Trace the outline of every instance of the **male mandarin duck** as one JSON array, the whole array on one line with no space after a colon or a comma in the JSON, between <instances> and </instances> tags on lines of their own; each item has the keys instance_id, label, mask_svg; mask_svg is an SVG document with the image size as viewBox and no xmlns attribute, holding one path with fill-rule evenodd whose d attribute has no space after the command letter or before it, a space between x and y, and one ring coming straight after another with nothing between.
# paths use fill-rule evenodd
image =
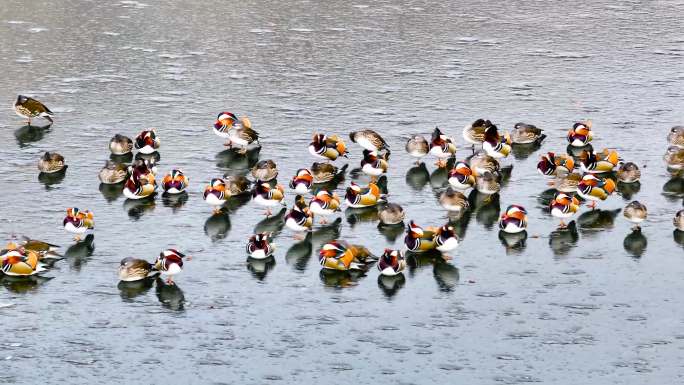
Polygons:
<instances>
[{"instance_id":1,"label":"male mandarin duck","mask_svg":"<svg viewBox=\"0 0 684 385\"><path fill-rule=\"evenodd\" d=\"M165 193L170 194L179 194L185 191L186 187L188 186L189 180L180 169L172 169L171 172L165 175L162 181L162 186Z\"/></svg>"},{"instance_id":2,"label":"male mandarin duck","mask_svg":"<svg viewBox=\"0 0 684 385\"><path fill-rule=\"evenodd\" d=\"M453 227L447 224L437 229L434 236L434 242L437 250L443 253L447 253L457 248L460 242L457 235L456 235ZM443 257L446 261L447 260L452 258L445 254Z\"/></svg>"},{"instance_id":3,"label":"male mandarin duck","mask_svg":"<svg viewBox=\"0 0 684 385\"><path fill-rule=\"evenodd\" d=\"M365 130L350 132L350 140L365 149L378 152L384 150L389 150L389 146L383 138L376 132L372 130L366 129Z\"/></svg>"},{"instance_id":4,"label":"male mandarin duck","mask_svg":"<svg viewBox=\"0 0 684 385\"><path fill-rule=\"evenodd\" d=\"M378 210L378 215L380 223L386 225L397 225L402 223L405 218L405 213L403 208L399 204L393 203L388 203Z\"/></svg>"},{"instance_id":5,"label":"male mandarin duck","mask_svg":"<svg viewBox=\"0 0 684 385\"><path fill-rule=\"evenodd\" d=\"M271 233L259 233L251 236L246 246L246 251L249 256L254 259L265 259L273 255L275 250L275 246L271 242Z\"/></svg>"},{"instance_id":6,"label":"male mandarin duck","mask_svg":"<svg viewBox=\"0 0 684 385\"><path fill-rule=\"evenodd\" d=\"M511 139L509 134L500 135L496 125L492 124L485 128L485 139L482 144L482 148L486 154L497 159L504 158L508 156L511 150Z\"/></svg>"},{"instance_id":7,"label":"male mandarin duck","mask_svg":"<svg viewBox=\"0 0 684 385\"><path fill-rule=\"evenodd\" d=\"M676 146L680 148L684 148L684 126L679 125L671 128L668 134L667 139L670 146Z\"/></svg>"},{"instance_id":8,"label":"male mandarin duck","mask_svg":"<svg viewBox=\"0 0 684 385\"><path fill-rule=\"evenodd\" d=\"M226 185L224 180L220 178L212 178L209 184L204 188L203 196L206 203L214 207L213 212L216 213L220 212L220 209L226 202L231 196L230 191L226 189Z\"/></svg>"},{"instance_id":9,"label":"male mandarin duck","mask_svg":"<svg viewBox=\"0 0 684 385\"><path fill-rule=\"evenodd\" d=\"M525 208L519 205L509 205L505 211L500 218L499 223L499 227L503 232L513 234L522 232L526 230L527 226L527 212Z\"/></svg>"},{"instance_id":10,"label":"male mandarin duck","mask_svg":"<svg viewBox=\"0 0 684 385\"><path fill-rule=\"evenodd\" d=\"M404 240L405 245L408 250L417 253L430 251L435 249L437 245L436 244L435 229L429 228L424 230L413 221L410 221L407 227L407 233Z\"/></svg>"},{"instance_id":11,"label":"male mandarin duck","mask_svg":"<svg viewBox=\"0 0 684 385\"><path fill-rule=\"evenodd\" d=\"M512 144L524 144L541 143L546 137L542 129L537 128L535 125L520 122L515 124L513 131L511 133L511 140Z\"/></svg>"},{"instance_id":12,"label":"male mandarin duck","mask_svg":"<svg viewBox=\"0 0 684 385\"><path fill-rule=\"evenodd\" d=\"M144 260L130 257L127 257L121 260L118 271L118 277L120 281L129 282L138 281L153 277L160 273L155 267L154 265Z\"/></svg>"},{"instance_id":13,"label":"male mandarin duck","mask_svg":"<svg viewBox=\"0 0 684 385\"><path fill-rule=\"evenodd\" d=\"M313 184L313 176L310 170L302 168L298 169L296 174L290 182L290 186L296 193L301 194L305 194L309 193Z\"/></svg>"},{"instance_id":14,"label":"male mandarin duck","mask_svg":"<svg viewBox=\"0 0 684 385\"><path fill-rule=\"evenodd\" d=\"M639 181L641 176L641 172L639 168L635 163L631 162L627 162L625 163L621 163L616 174L618 181L624 183L635 183Z\"/></svg>"},{"instance_id":15,"label":"male mandarin duck","mask_svg":"<svg viewBox=\"0 0 684 385\"><path fill-rule=\"evenodd\" d=\"M345 199L348 206L354 208L361 208L374 206L385 201L383 194L381 194L380 188L374 183L369 183L368 187L362 188L352 181L350 188L349 186L346 190Z\"/></svg>"},{"instance_id":16,"label":"male mandarin duck","mask_svg":"<svg viewBox=\"0 0 684 385\"><path fill-rule=\"evenodd\" d=\"M564 219L570 218L576 214L579 209L579 201L573 196L569 195L565 193L559 192L553 199L550 204L551 212L552 216L560 219L559 228L565 228L568 226L564 223Z\"/></svg>"},{"instance_id":17,"label":"male mandarin duck","mask_svg":"<svg viewBox=\"0 0 684 385\"><path fill-rule=\"evenodd\" d=\"M400 250L385 249L383 254L378 261L378 269L381 275L386 276L395 276L401 274L405 270L406 266L406 261Z\"/></svg>"},{"instance_id":18,"label":"male mandarin duck","mask_svg":"<svg viewBox=\"0 0 684 385\"><path fill-rule=\"evenodd\" d=\"M136 136L134 145L136 149L138 149L140 153L145 154L151 154L155 152L160 146L160 141L158 137L154 128L142 131Z\"/></svg>"},{"instance_id":19,"label":"male mandarin duck","mask_svg":"<svg viewBox=\"0 0 684 385\"><path fill-rule=\"evenodd\" d=\"M548 176L569 173L573 171L575 167L574 159L570 156L566 154L561 154L557 155L551 151L546 154L541 156L541 160L537 165L537 169L540 174Z\"/></svg>"},{"instance_id":20,"label":"male mandarin duck","mask_svg":"<svg viewBox=\"0 0 684 385\"><path fill-rule=\"evenodd\" d=\"M225 111L219 113L213 126L214 133L218 136L226 139L230 138L230 131L234 129L238 129L242 127L246 127L251 128L251 124L250 120L246 117L242 117L238 119L236 115L230 112ZM230 146L232 141L228 140L225 145Z\"/></svg>"},{"instance_id":21,"label":"male mandarin duck","mask_svg":"<svg viewBox=\"0 0 684 385\"><path fill-rule=\"evenodd\" d=\"M31 122L31 118L42 117L49 121L52 125L54 114L44 104L37 100L23 95L18 95L18 96L14 104L14 110L17 115L27 119L27 123L30 127Z\"/></svg>"},{"instance_id":22,"label":"male mandarin duck","mask_svg":"<svg viewBox=\"0 0 684 385\"><path fill-rule=\"evenodd\" d=\"M252 191L252 195L253 199L258 205L266 207L265 215L268 216L272 215L271 208L283 204L284 194L284 186L278 185L274 188L268 183L257 180Z\"/></svg>"},{"instance_id":23,"label":"male mandarin duck","mask_svg":"<svg viewBox=\"0 0 684 385\"><path fill-rule=\"evenodd\" d=\"M470 206L469 202L467 198L462 192L456 191L450 187L440 195L439 200L440 205L449 212L457 214L461 214L468 210Z\"/></svg>"},{"instance_id":24,"label":"male mandarin duck","mask_svg":"<svg viewBox=\"0 0 684 385\"><path fill-rule=\"evenodd\" d=\"M251 170L251 174L254 179L259 181L266 182L273 180L278 176L278 170L276 164L273 160L268 159L259 161Z\"/></svg>"},{"instance_id":25,"label":"male mandarin duck","mask_svg":"<svg viewBox=\"0 0 684 385\"><path fill-rule=\"evenodd\" d=\"M589 143L593 138L593 134L591 130L592 125L592 121L574 122L573 128L569 130L567 135L567 139L570 145L574 147L583 147Z\"/></svg>"},{"instance_id":26,"label":"male mandarin duck","mask_svg":"<svg viewBox=\"0 0 684 385\"><path fill-rule=\"evenodd\" d=\"M609 195L613 193L615 189L615 182L609 178L599 178L592 174L585 174L578 185L577 190L578 195L584 199L592 201L588 207L594 209L596 206L596 202L600 200L602 201L606 199Z\"/></svg>"},{"instance_id":27,"label":"male mandarin duck","mask_svg":"<svg viewBox=\"0 0 684 385\"><path fill-rule=\"evenodd\" d=\"M109 145L109 149L112 154L117 155L125 155L131 153L134 146L132 139L126 136L119 134L115 134L110 140Z\"/></svg>"},{"instance_id":28,"label":"male mandarin duck","mask_svg":"<svg viewBox=\"0 0 684 385\"><path fill-rule=\"evenodd\" d=\"M416 165L420 165L420 159L429 153L429 144L425 138L421 135L412 135L408 140L405 146L406 151L408 152L410 156L416 158Z\"/></svg>"},{"instance_id":29,"label":"male mandarin duck","mask_svg":"<svg viewBox=\"0 0 684 385\"><path fill-rule=\"evenodd\" d=\"M646 206L638 201L632 201L626 205L623 211L623 215L627 220L635 225L634 230L640 230L640 225L647 217L648 211Z\"/></svg>"},{"instance_id":30,"label":"male mandarin duck","mask_svg":"<svg viewBox=\"0 0 684 385\"><path fill-rule=\"evenodd\" d=\"M471 124L465 126L463 130L463 137L465 141L473 145L473 151L476 146L481 146L485 139L485 129L493 124L488 120L478 119Z\"/></svg>"},{"instance_id":31,"label":"male mandarin duck","mask_svg":"<svg viewBox=\"0 0 684 385\"><path fill-rule=\"evenodd\" d=\"M463 162L457 162L453 168L449 172L448 177L448 181L451 187L460 190L466 190L475 186L475 176L473 171L467 163Z\"/></svg>"},{"instance_id":32,"label":"male mandarin duck","mask_svg":"<svg viewBox=\"0 0 684 385\"><path fill-rule=\"evenodd\" d=\"M364 247L356 245L352 245L342 241L334 240L323 245L319 253L319 262L324 269L345 271L354 270L367 270L368 265L376 261L376 258Z\"/></svg>"},{"instance_id":33,"label":"male mandarin duck","mask_svg":"<svg viewBox=\"0 0 684 385\"><path fill-rule=\"evenodd\" d=\"M75 234L75 241L80 239L79 235L84 233L88 230L94 228L94 217L92 212L88 210L85 211L81 211L77 208L67 208L67 214L64 219L63 222L64 229L68 232Z\"/></svg>"},{"instance_id":34,"label":"male mandarin duck","mask_svg":"<svg viewBox=\"0 0 684 385\"><path fill-rule=\"evenodd\" d=\"M338 211L340 211L340 199L336 193L332 193L328 190L322 189L312 198L309 204L309 208L313 214L321 216L320 223L323 224L327 223L325 217L329 216Z\"/></svg>"},{"instance_id":35,"label":"male mandarin duck","mask_svg":"<svg viewBox=\"0 0 684 385\"><path fill-rule=\"evenodd\" d=\"M433 132L431 136L430 151L428 152L438 158L436 165L441 168L446 167L446 159L455 156L456 150L456 146L455 141L451 138L442 133L442 132L437 126Z\"/></svg>"},{"instance_id":36,"label":"male mandarin duck","mask_svg":"<svg viewBox=\"0 0 684 385\"><path fill-rule=\"evenodd\" d=\"M4 274L11 276L30 276L41 272L45 270L39 262L39 253L35 251L22 248L10 241L4 249L0 251L0 268Z\"/></svg>"},{"instance_id":37,"label":"male mandarin duck","mask_svg":"<svg viewBox=\"0 0 684 385\"><path fill-rule=\"evenodd\" d=\"M290 211L284 218L286 227L296 232L301 232L310 231L314 222L314 215L307 205L304 198L300 195L295 196L295 203L293 207Z\"/></svg>"},{"instance_id":38,"label":"male mandarin duck","mask_svg":"<svg viewBox=\"0 0 684 385\"><path fill-rule=\"evenodd\" d=\"M173 276L181 272L183 267L183 258L185 258L189 261L191 257L184 254L175 249L168 249L161 251L159 257L155 260L154 268L159 271L162 275L167 277L166 283L172 285L174 284L173 280Z\"/></svg>"},{"instance_id":39,"label":"male mandarin duck","mask_svg":"<svg viewBox=\"0 0 684 385\"><path fill-rule=\"evenodd\" d=\"M123 193L126 198L136 200L145 198L151 196L155 191L157 186L155 178L153 173L144 174L135 169L134 168L124 186Z\"/></svg>"},{"instance_id":40,"label":"male mandarin duck","mask_svg":"<svg viewBox=\"0 0 684 385\"><path fill-rule=\"evenodd\" d=\"M596 174L612 172L614 168L618 165L619 159L618 152L605 149L601 152L597 153L585 150L580 154L580 167L583 172Z\"/></svg>"},{"instance_id":41,"label":"male mandarin duck","mask_svg":"<svg viewBox=\"0 0 684 385\"><path fill-rule=\"evenodd\" d=\"M98 175L99 180L104 184L117 184L122 182L126 180L128 176L128 168L125 164L112 162L114 161L107 160L104 167L100 171Z\"/></svg>"},{"instance_id":42,"label":"male mandarin duck","mask_svg":"<svg viewBox=\"0 0 684 385\"><path fill-rule=\"evenodd\" d=\"M320 133L315 133L312 140L308 148L310 154L319 159L330 160L335 161L339 156L348 157L348 151L346 150L346 146L344 142L339 136L335 135L328 136Z\"/></svg>"},{"instance_id":43,"label":"male mandarin duck","mask_svg":"<svg viewBox=\"0 0 684 385\"><path fill-rule=\"evenodd\" d=\"M364 150L363 153L363 158L361 161L361 170L366 174L374 178L386 173L388 168L388 163L390 152L386 151L381 157L378 153L374 151Z\"/></svg>"},{"instance_id":44,"label":"male mandarin duck","mask_svg":"<svg viewBox=\"0 0 684 385\"><path fill-rule=\"evenodd\" d=\"M63 156L55 152L46 152L40 159L38 163L38 168L41 173L54 173L59 172L63 170L67 167Z\"/></svg>"}]
</instances>

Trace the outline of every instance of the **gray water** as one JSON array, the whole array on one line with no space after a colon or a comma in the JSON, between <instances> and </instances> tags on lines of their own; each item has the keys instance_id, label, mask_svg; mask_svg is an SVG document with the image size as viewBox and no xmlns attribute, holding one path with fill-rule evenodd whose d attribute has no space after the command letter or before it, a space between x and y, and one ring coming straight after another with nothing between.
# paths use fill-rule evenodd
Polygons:
<instances>
[{"instance_id":1,"label":"gray water","mask_svg":"<svg viewBox=\"0 0 684 385\"><path fill-rule=\"evenodd\" d=\"M671 218L682 206L682 197L663 193L669 178L662 161L668 127L684 122L683 2L596 1L585 4L468 1L461 4L421 2L255 2L115 1L109 2L4 0L0 12L0 99L8 106L0 116L0 169L1 191L0 236L25 235L59 244L68 255L40 279L27 282L1 280L0 307L3 329L0 382L11 383L376 383L434 383L663 384L683 381L684 328L680 294L684 289L682 239L672 232ZM229 216L211 219L211 208L202 201L201 188L211 178L246 167L223 154L222 142L208 127L222 109L249 116L263 140L260 158L276 160L283 183L313 160L305 148L314 129L341 134L367 126L381 132L394 150L389 173L389 196L421 225L440 225L448 219L435 200L444 180L406 173L412 161L402 150L408 134L429 134L436 124L459 141L458 159L469 155L460 135L463 125L484 116L505 129L522 120L544 128L549 136L540 150L507 159L514 169L498 200L474 212L459 227L464 240L449 264L427 259L413 260L404 280L393 287L379 281L374 267L364 276L321 276L315 255L320 243L338 235L329 229L319 232L311 244L297 243L286 228L278 235L275 265L247 265L243 247L262 217L262 210L250 202L231 210ZM640 190L632 196L650 208L642 238L629 238L630 226L616 210L624 207L628 197L616 195L598 205L602 211L584 215L577 237L552 233L556 224L538 198L548 187L534 166L544 151L566 152L565 132L576 119L593 118L596 148L613 147L644 170ZM162 143L160 173L179 166L191 179L188 200L175 206L158 195L153 205L138 205L111 191L100 192L97 172L109 155L106 143L115 132L132 136L146 127L157 127ZM172 288L159 283L131 288L117 286L116 269L123 256L151 259L172 245L194 256ZM403 234L392 241L378 231L373 216L344 213L339 237L381 253L384 247L401 248ZM506 249L498 238L497 215L510 203L522 204L530 211L526 246ZM55 124L46 132L25 129L10 107L19 92L40 99L56 113ZM66 206L95 211L95 249L77 247L60 225ZM62 181L38 180L37 159L46 150L62 152L69 167ZM350 169L359 165L361 149L351 144Z\"/></svg>"}]
</instances>

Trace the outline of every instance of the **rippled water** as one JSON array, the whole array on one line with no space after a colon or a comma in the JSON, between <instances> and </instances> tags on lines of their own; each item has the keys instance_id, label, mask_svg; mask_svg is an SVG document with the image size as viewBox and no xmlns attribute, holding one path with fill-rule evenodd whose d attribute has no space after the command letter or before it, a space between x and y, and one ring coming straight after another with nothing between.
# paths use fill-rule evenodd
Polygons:
<instances>
[{"instance_id":1,"label":"rippled water","mask_svg":"<svg viewBox=\"0 0 684 385\"><path fill-rule=\"evenodd\" d=\"M4 209L0 211L0 235L23 234L60 244L68 256L39 280L28 282L1 281L0 304L4 334L0 347L7 368L0 375L0 383L35 383L49 379L50 383L160 382L179 383L349 382L402 383L576 383L673 383L681 381L684 331L680 294L684 289L682 240L673 235L670 219L682 206L682 197L663 194L668 178L662 162L667 128L684 122L684 40L681 35L683 2L594 2L584 5L509 2L505 4L405 2L331 3L114 1L110 2L5 0L0 8L0 97L8 107L0 116L0 174ZM414 259L404 281L380 282L375 268L364 276L321 276L314 254L321 242L336 236L334 228L316 233L312 244L295 242L287 229L278 236L275 264L247 265L243 246L262 216L253 202L236 206L227 217L214 217L201 198L201 185L211 178L246 167L222 153L222 141L208 129L217 112L226 109L249 116L262 137L261 159L276 159L283 182L313 161L305 150L312 131L322 129L343 134L366 126L380 131L395 150L389 177L390 197L421 225L438 225L447 219L435 200L444 180L408 171L412 161L401 151L409 133L428 134L436 124L459 139L462 126L483 116L506 128L521 120L545 128L549 137L539 152L511 157L513 172L498 201L473 213L460 228L465 238L450 264ZM577 237L554 233L555 223L538 199L547 186L534 167L540 151L565 151L564 133L573 121L584 118L594 119L595 147L611 146L643 168L642 188L632 196L650 207L642 238L635 239L619 212L628 200L617 195L600 204L602 211L583 215ZM109 155L105 145L115 132L130 135L153 125L162 139L160 171L180 166L192 179L187 202L168 202L158 196L153 205L140 205L99 187L97 172ZM167 246L175 246L195 256L171 288L160 283L119 288L115 273L119 260L128 255L152 259ZM339 237L381 252L384 247L401 247L402 234L380 234L370 213L344 213ZM529 238L521 248L504 248L495 223L499 210L511 203L524 204L530 213ZM56 123L47 131L25 129L9 107L18 93L37 96L56 112ZM95 249L74 245L61 226L65 206L95 211ZM35 163L45 150L62 152L69 167L63 180L39 180ZM351 167L358 165L361 150L352 146ZM470 151L461 145L459 159Z\"/></svg>"}]
</instances>

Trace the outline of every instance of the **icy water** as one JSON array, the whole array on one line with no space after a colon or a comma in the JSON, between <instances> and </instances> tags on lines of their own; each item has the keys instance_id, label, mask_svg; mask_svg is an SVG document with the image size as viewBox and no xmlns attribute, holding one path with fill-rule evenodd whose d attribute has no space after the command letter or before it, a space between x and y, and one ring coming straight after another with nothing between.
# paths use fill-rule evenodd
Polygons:
<instances>
[{"instance_id":1,"label":"icy water","mask_svg":"<svg viewBox=\"0 0 684 385\"><path fill-rule=\"evenodd\" d=\"M257 2L113 1L109 2L4 0L0 12L0 98L7 107L0 116L0 174L1 186L0 235L23 234L62 245L67 256L39 280L29 282L1 281L0 312L4 333L0 346L2 383L350 383L416 384L437 383L660 384L681 382L684 375L684 316L680 294L684 291L684 240L672 231L671 218L682 206L682 197L663 192L674 190L661 160L668 128L684 122L684 40L681 34L682 1L637 2L599 1L583 5L471 1L460 4L421 2ZM461 138L462 126L482 116L507 129L520 120L545 128L549 137L539 151L509 157L512 173L498 199L472 212L459 226L464 241L449 264L424 258L412 261L403 281L380 281L375 267L364 276L322 276L315 255L320 244L334 237L368 246L374 252L401 247L403 234L379 233L373 213L342 213L342 226L317 232L312 243L297 243L287 228L278 233L275 264L247 264L243 247L256 226L278 231L278 223L260 223L263 211L250 202L234 205L227 216L214 218L201 196L202 186L212 177L241 172L248 164L231 158L208 126L222 109L249 116L262 137L261 159L275 159L283 182L314 160L305 150L314 129L341 134L368 126L382 133L394 150L389 173L389 196L421 225L440 225L448 219L435 200L445 181L427 158L427 172L414 171L402 147L410 133L429 134L436 124L459 141L458 159L469 154ZM613 147L643 169L641 188L632 195L650 208L642 237L630 235L630 226L618 212L629 199L618 194L599 204L601 211L582 215L577 235L552 233L556 225L538 198L548 187L534 167L542 151L566 152L564 136L571 123L582 118L594 119L594 148ZM116 191L100 190L97 172L108 157L107 142L115 132L132 136L146 127L157 127L162 143L160 173L180 166L191 179L187 201L169 202L158 196L152 205L129 203ZM153 260L160 250L174 245L194 256L172 288L156 282L135 287L117 285L117 263L127 255ZM529 210L529 238L519 247L506 248L499 239L496 218L511 203L523 204ZM38 97L56 112L55 124L47 131L25 129L10 107L18 93ZM76 245L60 226L66 206L94 210L96 223L94 249ZM62 152L69 166L63 180L38 179L37 159L46 150ZM361 149L351 144L350 170L360 162Z\"/></svg>"}]
</instances>

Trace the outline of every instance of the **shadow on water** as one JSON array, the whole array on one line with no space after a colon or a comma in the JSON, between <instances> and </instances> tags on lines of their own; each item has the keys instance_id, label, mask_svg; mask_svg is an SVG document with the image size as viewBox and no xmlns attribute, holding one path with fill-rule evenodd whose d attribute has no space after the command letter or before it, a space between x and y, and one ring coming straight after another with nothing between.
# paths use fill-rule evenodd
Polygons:
<instances>
[{"instance_id":1,"label":"shadow on water","mask_svg":"<svg viewBox=\"0 0 684 385\"><path fill-rule=\"evenodd\" d=\"M274 268L276 264L275 258L273 256L263 259L255 259L247 256L246 264L247 268L251 273L253 277L260 281L263 281L270 270Z\"/></svg>"},{"instance_id":2,"label":"shadow on water","mask_svg":"<svg viewBox=\"0 0 684 385\"><path fill-rule=\"evenodd\" d=\"M292 265L294 269L301 272L305 271L310 260L313 251L312 238L312 233L308 233L304 240L294 243L287 251L285 257L287 264Z\"/></svg>"},{"instance_id":3,"label":"shadow on water","mask_svg":"<svg viewBox=\"0 0 684 385\"><path fill-rule=\"evenodd\" d=\"M136 221L140 219L141 217L147 213L151 213L154 209L156 204L155 201L156 193L154 193L148 197L140 199L126 199L124 202L123 207L126 212L131 219Z\"/></svg>"},{"instance_id":4,"label":"shadow on water","mask_svg":"<svg viewBox=\"0 0 684 385\"><path fill-rule=\"evenodd\" d=\"M526 242L528 235L526 231L524 231L517 233L507 233L503 231L499 231L499 235L498 236L501 243L504 247L507 255L510 254L520 254L525 250L526 246Z\"/></svg>"},{"instance_id":5,"label":"shadow on water","mask_svg":"<svg viewBox=\"0 0 684 385\"><path fill-rule=\"evenodd\" d=\"M592 236L598 235L601 233L597 230L603 230L613 228L616 216L621 212L621 209L608 210L594 209L595 210L590 210L583 213L577 218L577 222L583 235Z\"/></svg>"},{"instance_id":6,"label":"shadow on water","mask_svg":"<svg viewBox=\"0 0 684 385\"><path fill-rule=\"evenodd\" d=\"M565 229L557 229L551 232L549 236L549 246L556 256L562 256L567 255L575 246L576 248L579 238L579 234L577 230L577 225L575 221L571 221Z\"/></svg>"},{"instance_id":7,"label":"shadow on water","mask_svg":"<svg viewBox=\"0 0 684 385\"><path fill-rule=\"evenodd\" d=\"M636 229L626 236L623 242L623 246L626 251L631 255L636 258L640 258L646 250L648 242L647 239L640 229Z\"/></svg>"},{"instance_id":8,"label":"shadow on water","mask_svg":"<svg viewBox=\"0 0 684 385\"><path fill-rule=\"evenodd\" d=\"M287 208L283 207L280 211L269 217L266 217L256 224L254 230L255 234L267 232L273 233L275 237L275 235L279 234L282 230L285 224L284 217L287 211Z\"/></svg>"},{"instance_id":9,"label":"shadow on water","mask_svg":"<svg viewBox=\"0 0 684 385\"><path fill-rule=\"evenodd\" d=\"M185 300L183 291L175 284L168 284L164 282L161 278L156 278L156 294L159 301L163 307L176 311L184 311L184 304Z\"/></svg>"},{"instance_id":10,"label":"shadow on water","mask_svg":"<svg viewBox=\"0 0 684 385\"><path fill-rule=\"evenodd\" d=\"M421 191L430 180L430 175L424 162L419 165L408 169L406 173L405 180L408 186L417 191Z\"/></svg>"},{"instance_id":11,"label":"shadow on water","mask_svg":"<svg viewBox=\"0 0 684 385\"><path fill-rule=\"evenodd\" d=\"M348 208L343 212L350 226L353 228L360 222L374 222L379 220L377 208L374 206L370 207L360 208Z\"/></svg>"},{"instance_id":12,"label":"shadow on water","mask_svg":"<svg viewBox=\"0 0 684 385\"><path fill-rule=\"evenodd\" d=\"M405 224L403 222L396 224L387 224L379 223L377 227L380 234L382 234L388 242L394 243L400 235L404 233L405 228Z\"/></svg>"},{"instance_id":13,"label":"shadow on water","mask_svg":"<svg viewBox=\"0 0 684 385\"><path fill-rule=\"evenodd\" d=\"M663 195L667 196L672 201L676 200L680 198L684 197L684 177L673 177L664 184L663 189Z\"/></svg>"},{"instance_id":14,"label":"shadow on water","mask_svg":"<svg viewBox=\"0 0 684 385\"><path fill-rule=\"evenodd\" d=\"M20 148L24 148L30 143L37 142L41 140L45 135L45 134L50 132L51 123L45 126L41 126L25 125L14 131L14 135L20 147Z\"/></svg>"},{"instance_id":15,"label":"shadow on water","mask_svg":"<svg viewBox=\"0 0 684 385\"><path fill-rule=\"evenodd\" d=\"M69 262L71 268L76 271L80 271L81 267L85 265L89 260L95 249L94 238L94 234L87 234L85 238L72 245L65 251L64 256Z\"/></svg>"},{"instance_id":16,"label":"shadow on water","mask_svg":"<svg viewBox=\"0 0 684 385\"><path fill-rule=\"evenodd\" d=\"M327 269L321 269L319 273L319 277L324 286L328 288L341 289L351 287L356 285L360 279L366 276L365 272L359 270L347 271L343 271Z\"/></svg>"},{"instance_id":17,"label":"shadow on water","mask_svg":"<svg viewBox=\"0 0 684 385\"><path fill-rule=\"evenodd\" d=\"M189 198L188 192L184 191L179 194L168 194L166 193L162 194L162 203L164 207L168 207L172 208L172 212L175 213L183 207L187 202Z\"/></svg>"},{"instance_id":18,"label":"shadow on water","mask_svg":"<svg viewBox=\"0 0 684 385\"><path fill-rule=\"evenodd\" d=\"M121 298L125 301L129 302L136 297L137 297L146 293L154 286L155 278L148 278L140 280L128 282L124 281L120 281L117 286L119 290Z\"/></svg>"},{"instance_id":19,"label":"shadow on water","mask_svg":"<svg viewBox=\"0 0 684 385\"><path fill-rule=\"evenodd\" d=\"M550 205L553 199L558 191L554 188L550 188L550 189L545 190L542 192L537 196L537 200L540 204L543 212L550 213Z\"/></svg>"},{"instance_id":20,"label":"shadow on water","mask_svg":"<svg viewBox=\"0 0 684 385\"><path fill-rule=\"evenodd\" d=\"M230 148L217 153L215 157L217 167L228 170L238 172L237 174L243 175L257 163L258 161L261 148L260 146L249 148L246 153L240 153L239 148Z\"/></svg>"},{"instance_id":21,"label":"shadow on water","mask_svg":"<svg viewBox=\"0 0 684 385\"><path fill-rule=\"evenodd\" d=\"M52 173L44 173L42 172L38 174L38 178L39 182L45 186L46 190L50 190L52 186L58 185L64 180L66 173L67 167L58 172Z\"/></svg>"},{"instance_id":22,"label":"shadow on water","mask_svg":"<svg viewBox=\"0 0 684 385\"><path fill-rule=\"evenodd\" d=\"M379 275L377 280L378 286L382 291L386 298L391 298L398 293L399 290L404 287L406 280L404 274L399 274L395 276L391 276Z\"/></svg>"},{"instance_id":23,"label":"shadow on water","mask_svg":"<svg viewBox=\"0 0 684 385\"><path fill-rule=\"evenodd\" d=\"M628 201L632 200L632 197L640 191L641 185L639 181L632 183L617 182L617 190L624 200Z\"/></svg>"},{"instance_id":24,"label":"shadow on water","mask_svg":"<svg viewBox=\"0 0 684 385\"><path fill-rule=\"evenodd\" d=\"M207 236L214 242L225 238L230 230L231 226L230 218L228 213L222 210L219 213L215 213L206 220L204 224L204 231Z\"/></svg>"},{"instance_id":25,"label":"shadow on water","mask_svg":"<svg viewBox=\"0 0 684 385\"><path fill-rule=\"evenodd\" d=\"M22 277L18 276L11 276L0 274L0 284L8 290L14 293L22 294L34 291L38 289L40 285L54 278L52 277L45 277L36 275L32 276L26 276Z\"/></svg>"},{"instance_id":26,"label":"shadow on water","mask_svg":"<svg viewBox=\"0 0 684 385\"><path fill-rule=\"evenodd\" d=\"M111 203L116 200L123 195L124 182L116 184L110 184L100 183L99 190L106 201Z\"/></svg>"},{"instance_id":27,"label":"shadow on water","mask_svg":"<svg viewBox=\"0 0 684 385\"><path fill-rule=\"evenodd\" d=\"M450 292L456 287L458 283L460 278L459 269L456 267L445 261L441 258L435 258L433 268L433 275L436 282L440 291L446 292Z\"/></svg>"}]
</instances>

